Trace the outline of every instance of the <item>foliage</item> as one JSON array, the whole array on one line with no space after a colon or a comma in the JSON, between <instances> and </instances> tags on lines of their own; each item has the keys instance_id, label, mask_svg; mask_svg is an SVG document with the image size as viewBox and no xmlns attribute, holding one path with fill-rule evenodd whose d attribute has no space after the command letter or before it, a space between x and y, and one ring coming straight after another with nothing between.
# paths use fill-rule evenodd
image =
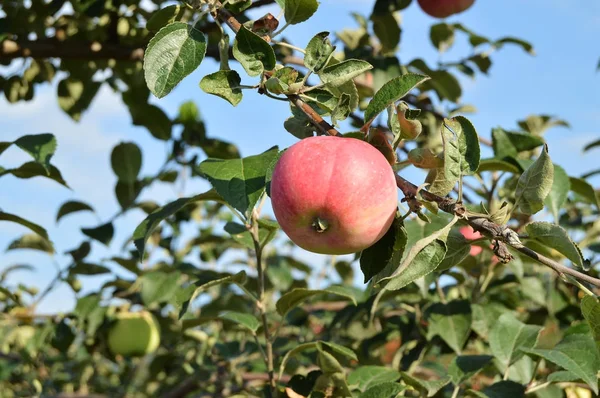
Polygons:
<instances>
[{"instance_id":1,"label":"foliage","mask_svg":"<svg viewBox=\"0 0 600 398\"><path fill-rule=\"evenodd\" d=\"M234 396L305 397L486 396L564 396L564 390L575 386L597 394L600 363L600 325L599 278L600 194L584 177L570 176L552 161L543 135L546 129L567 123L543 114L519 122L520 132L494 128L490 144L480 138L459 100L462 92L457 73L472 77L488 72L493 63L489 52L511 44L533 54L532 44L514 37L487 38L458 23L433 24L429 38L438 51L449 51L457 37L467 37L472 53L461 61L429 67L421 58L400 60L396 54L402 38L398 14L412 2L375 0L371 16L354 14L359 28L317 33L302 51L280 37L288 26L303 23L319 10L317 0L162 1L112 0L8 1L4 2L0 22L0 61L9 66L13 59L26 59L26 66L0 78L0 85L9 103L31 100L37 85L58 80L57 100L62 110L76 121L91 105L101 86L107 85L120 94L134 124L144 126L153 137L170 143L171 153L153 176L140 176L143 151L131 141L118 144L107 157L118 180L114 193L121 208L117 218L137 207L148 215L125 243L122 255L95 262L88 259L92 240L108 245L114 239L116 218L98 221L98 226L80 229L85 239L68 252L73 262L62 266L46 291L10 283L12 271L33 269L28 265L6 265L0 274L0 396L122 396L149 397ZM426 186L418 188L399 177L398 184L407 202L384 238L349 261L332 256L323 270L301 261L274 221L261 212L280 147L242 158L234 144L208 136L195 104L184 103L173 120L149 99L166 96L207 58L219 59L219 68L201 79L200 89L235 106L259 93L292 103L285 130L299 138L347 129L345 136L366 140L381 150L396 172L412 166L427 170ZM112 354L108 347L108 333L121 312L148 310L160 325L160 347L140 358ZM0 155L13 144L34 159L14 169L0 168L0 176L48 178L69 187L51 160L58 145L52 133L26 135L13 142L0 142ZM214 189L167 203L141 202L139 193L157 181L176 183L183 169L210 183ZM21 224L28 232L11 243L7 250L35 250L51 255L57 250L44 227L17 214L19 209L2 209L0 221ZM40 316L35 307L53 288L68 283L78 300L71 313ZM112 273L109 264L128 270L95 291L81 294L80 276ZM56 220L95 210L92 203L72 199L58 209ZM269 14L252 21L245 12L275 2L282 8L285 25ZM458 231L471 224L486 235L470 241ZM242 85L242 76L228 66L235 59L254 85ZM192 224L197 230L195 237L184 236L181 229ZM203 149L203 159L187 156L191 148ZM438 104L452 105L453 114L440 114ZM539 216L544 207L554 216L554 224ZM494 156L482 158L481 144L490 146ZM362 271L364 283L354 284L357 267ZM585 147L595 151L597 140Z\"/></svg>"}]
</instances>

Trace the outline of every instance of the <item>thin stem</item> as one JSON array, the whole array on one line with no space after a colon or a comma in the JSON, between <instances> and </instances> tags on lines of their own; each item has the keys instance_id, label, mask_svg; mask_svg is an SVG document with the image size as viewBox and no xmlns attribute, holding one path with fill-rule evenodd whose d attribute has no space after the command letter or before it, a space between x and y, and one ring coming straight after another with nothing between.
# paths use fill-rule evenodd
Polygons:
<instances>
[{"instance_id":1,"label":"thin stem","mask_svg":"<svg viewBox=\"0 0 600 398\"><path fill-rule=\"evenodd\" d=\"M302 86L305 86L307 82L309 77L312 75L312 71L310 70L308 70L302 81Z\"/></svg>"},{"instance_id":2,"label":"thin stem","mask_svg":"<svg viewBox=\"0 0 600 398\"><path fill-rule=\"evenodd\" d=\"M481 295L483 294L489 285L492 279L493 279L495 267L497 263L492 263L488 269L488 271L479 291Z\"/></svg>"},{"instance_id":3,"label":"thin stem","mask_svg":"<svg viewBox=\"0 0 600 398\"><path fill-rule=\"evenodd\" d=\"M458 394L460 390L460 386L458 385L456 385L453 391L452 397L450 398L457 398L458 396Z\"/></svg>"},{"instance_id":4,"label":"thin stem","mask_svg":"<svg viewBox=\"0 0 600 398\"><path fill-rule=\"evenodd\" d=\"M279 41L272 41L272 43L280 46L289 48L291 49L302 53L305 54L305 50L303 49L288 43Z\"/></svg>"},{"instance_id":5,"label":"thin stem","mask_svg":"<svg viewBox=\"0 0 600 398\"><path fill-rule=\"evenodd\" d=\"M260 342L256 333L252 333L254 339L264 359L265 363L268 363L268 358L266 353Z\"/></svg>"},{"instance_id":6,"label":"thin stem","mask_svg":"<svg viewBox=\"0 0 600 398\"><path fill-rule=\"evenodd\" d=\"M282 28L271 34L271 38L273 38L277 36L283 32L290 24L288 23L286 23Z\"/></svg>"},{"instance_id":7,"label":"thin stem","mask_svg":"<svg viewBox=\"0 0 600 398\"><path fill-rule=\"evenodd\" d=\"M528 388L525 392L525 394L529 394L539 390L543 389L547 387L552 383L550 382L544 382L546 383L539 384L530 388Z\"/></svg>"},{"instance_id":8,"label":"thin stem","mask_svg":"<svg viewBox=\"0 0 600 398\"><path fill-rule=\"evenodd\" d=\"M271 94L267 91L264 91L264 94L268 97L277 100L281 101L288 102L288 99L282 97L278 97Z\"/></svg>"},{"instance_id":9,"label":"thin stem","mask_svg":"<svg viewBox=\"0 0 600 398\"><path fill-rule=\"evenodd\" d=\"M255 251L257 271L258 273L258 281L259 295L257 303L260 312L263 325L263 330L265 338L266 352L266 364L269 377L269 396L273 397L276 391L276 385L274 375L274 370L273 347L267 318L265 302L265 278L263 270L262 257L262 248L260 244L257 219L259 214L254 210L252 214L251 224L249 230L253 239Z\"/></svg>"},{"instance_id":10,"label":"thin stem","mask_svg":"<svg viewBox=\"0 0 600 398\"><path fill-rule=\"evenodd\" d=\"M435 283L436 289L440 298L441 302L444 304L448 303L447 302L445 294L439 282L439 279L436 279Z\"/></svg>"},{"instance_id":11,"label":"thin stem","mask_svg":"<svg viewBox=\"0 0 600 398\"><path fill-rule=\"evenodd\" d=\"M313 86L307 87L302 90L301 93L305 93L311 91L315 89L318 89L324 87L325 85L324 83L320 83Z\"/></svg>"},{"instance_id":12,"label":"thin stem","mask_svg":"<svg viewBox=\"0 0 600 398\"><path fill-rule=\"evenodd\" d=\"M564 274L572 276L578 279L589 283L596 287L600 287L600 280L592 277L586 274L580 272L576 270L565 266L553 260L526 247L521 244L520 246L510 245L520 252L547 266L551 268L560 274Z\"/></svg>"}]
</instances>

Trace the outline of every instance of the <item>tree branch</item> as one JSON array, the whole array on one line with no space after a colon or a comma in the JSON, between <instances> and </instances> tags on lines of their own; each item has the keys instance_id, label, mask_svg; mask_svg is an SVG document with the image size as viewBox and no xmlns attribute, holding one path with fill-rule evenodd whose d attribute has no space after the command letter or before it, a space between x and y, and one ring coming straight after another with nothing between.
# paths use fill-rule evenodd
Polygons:
<instances>
[{"instance_id":1,"label":"tree branch","mask_svg":"<svg viewBox=\"0 0 600 398\"><path fill-rule=\"evenodd\" d=\"M600 280L567 267L524 246L521 242L517 233L506 226L495 224L486 217L476 216L470 216L462 204L451 199L439 196L423 189L419 190L417 186L400 176L396 175L396 184L403 192L406 200L411 204L419 205L418 201L421 198L429 202L434 202L443 211L457 216L466 221L477 231L481 232L496 241L495 252L502 262L508 262L512 256L505 245L510 246L533 259L551 268L560 274L567 274L589 283L600 288ZM302 111L313 125L322 133L334 136L341 136L340 132L325 120L297 95L287 95L288 99ZM216 15L235 31L239 30L240 24L228 10L219 7ZM405 98L416 102L417 98L409 94ZM444 116L432 110L438 118ZM294 59L287 59L290 63L299 61Z\"/></svg>"}]
</instances>

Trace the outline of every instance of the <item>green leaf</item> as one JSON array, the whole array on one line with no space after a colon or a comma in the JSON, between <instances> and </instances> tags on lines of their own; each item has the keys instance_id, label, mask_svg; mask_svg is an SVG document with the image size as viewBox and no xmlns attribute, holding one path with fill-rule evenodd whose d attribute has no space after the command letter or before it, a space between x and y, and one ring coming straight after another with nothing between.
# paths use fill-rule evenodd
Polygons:
<instances>
[{"instance_id":1,"label":"green leaf","mask_svg":"<svg viewBox=\"0 0 600 398\"><path fill-rule=\"evenodd\" d=\"M128 259L117 257L111 257L109 260L118 264L125 269L137 275L141 275L141 271L138 267L138 261L135 259Z\"/></svg>"},{"instance_id":2,"label":"green leaf","mask_svg":"<svg viewBox=\"0 0 600 398\"><path fill-rule=\"evenodd\" d=\"M600 139L597 140L592 142L586 145L583 150L585 152L592 149L592 148L599 147L600 147Z\"/></svg>"},{"instance_id":3,"label":"green leaf","mask_svg":"<svg viewBox=\"0 0 600 398\"><path fill-rule=\"evenodd\" d=\"M101 298L98 294L91 294L84 297L79 298L73 311L74 315L76 315L79 319L84 320L93 313L94 310L100 306Z\"/></svg>"},{"instance_id":4,"label":"green leaf","mask_svg":"<svg viewBox=\"0 0 600 398\"><path fill-rule=\"evenodd\" d=\"M410 109L408 104L401 100L397 107L390 106L388 109L388 125L395 135L393 141L392 145L395 150L403 139L410 140L414 140L422 133L422 123L417 118L420 114L420 110L416 109ZM428 150L432 155L430 158L434 157L433 154L428 148L416 148L412 150ZM436 162L442 163L441 159L435 157L437 160ZM426 153L425 151L420 154Z\"/></svg>"},{"instance_id":5,"label":"green leaf","mask_svg":"<svg viewBox=\"0 0 600 398\"><path fill-rule=\"evenodd\" d=\"M319 341L318 346L319 350L326 350L332 352L330 353L341 355L351 360L358 361L358 358L353 350L344 346L332 342L324 341Z\"/></svg>"},{"instance_id":6,"label":"green leaf","mask_svg":"<svg viewBox=\"0 0 600 398\"><path fill-rule=\"evenodd\" d=\"M409 162L416 167L420 168L429 169L443 167L444 161L437 156L428 148L414 148L407 154Z\"/></svg>"},{"instance_id":7,"label":"green leaf","mask_svg":"<svg viewBox=\"0 0 600 398\"><path fill-rule=\"evenodd\" d=\"M163 110L155 105L147 104L143 104L130 107L130 112L133 120L133 124L137 126L144 126L151 134L154 137L161 140L168 140L171 138L172 128L172 122Z\"/></svg>"},{"instance_id":8,"label":"green leaf","mask_svg":"<svg viewBox=\"0 0 600 398\"><path fill-rule=\"evenodd\" d=\"M600 303L597 298L587 295L583 297L580 306L583 314L590 327L591 333L594 338L599 352L600 352Z\"/></svg>"},{"instance_id":9,"label":"green leaf","mask_svg":"<svg viewBox=\"0 0 600 398\"><path fill-rule=\"evenodd\" d=\"M54 248L51 242L37 234L26 234L10 243L6 250L7 251L18 249L29 249L41 251L50 254L54 254Z\"/></svg>"},{"instance_id":10,"label":"green leaf","mask_svg":"<svg viewBox=\"0 0 600 398\"><path fill-rule=\"evenodd\" d=\"M321 350L319 345L317 345L318 352L317 355L317 366L326 374L343 374L344 369L337 359L331 354L325 351ZM343 397L348 396L344 394Z\"/></svg>"},{"instance_id":11,"label":"green leaf","mask_svg":"<svg viewBox=\"0 0 600 398\"><path fill-rule=\"evenodd\" d=\"M441 167L440 168L432 169L429 171L426 177L425 182L430 184L427 188L428 191L437 195L441 196L445 196L449 194L453 189L456 184L456 180L452 178L447 177L445 173L445 168Z\"/></svg>"},{"instance_id":12,"label":"green leaf","mask_svg":"<svg viewBox=\"0 0 600 398\"><path fill-rule=\"evenodd\" d=\"M427 66L425 62L421 59L415 59L409 63L409 66L416 68L420 72L428 76L430 79L422 84L420 88L423 91L434 90L441 101L447 99L452 102L456 103L460 102L460 98L462 94L462 89L460 83L454 75L446 70L433 70Z\"/></svg>"},{"instance_id":13,"label":"green leaf","mask_svg":"<svg viewBox=\"0 0 600 398\"><path fill-rule=\"evenodd\" d=\"M266 178L267 169L278 154L278 150L276 146L261 154L240 159L234 159L226 160L209 158L201 163L198 167L199 171L207 177L215 189L230 205L246 215L250 213L265 190Z\"/></svg>"},{"instance_id":14,"label":"green leaf","mask_svg":"<svg viewBox=\"0 0 600 398\"><path fill-rule=\"evenodd\" d=\"M138 279L141 286L140 294L143 302L146 306L156 303L168 302L172 299L179 288L180 290L180 281L181 273L177 271L175 272L166 272L157 271L144 274Z\"/></svg>"},{"instance_id":15,"label":"green leaf","mask_svg":"<svg viewBox=\"0 0 600 398\"><path fill-rule=\"evenodd\" d=\"M594 205L600 210L600 195L597 195L593 187L586 181L580 178L571 177L569 178L571 190L584 198Z\"/></svg>"},{"instance_id":16,"label":"green leaf","mask_svg":"<svg viewBox=\"0 0 600 398\"><path fill-rule=\"evenodd\" d=\"M89 205L83 202L79 201L67 201L61 205L56 217L57 224L60 219L69 214L81 211L90 211L94 212L93 208Z\"/></svg>"},{"instance_id":17,"label":"green leaf","mask_svg":"<svg viewBox=\"0 0 600 398\"><path fill-rule=\"evenodd\" d=\"M555 164L554 167L554 173L552 187L548 195L544 201L545 205L552 213L557 223L559 219L559 212L566 201L570 187L570 182L569 177L563 168Z\"/></svg>"},{"instance_id":18,"label":"green leaf","mask_svg":"<svg viewBox=\"0 0 600 398\"><path fill-rule=\"evenodd\" d=\"M22 218L19 216L13 214L7 213L0 211L0 221L6 221L16 223L21 225L29 229L48 241L48 235L46 230L37 224L34 223Z\"/></svg>"},{"instance_id":19,"label":"green leaf","mask_svg":"<svg viewBox=\"0 0 600 398\"><path fill-rule=\"evenodd\" d=\"M213 189L206 192L192 197L181 198L155 210L143 221L138 225L133 234L134 244L138 250L140 259L143 259L145 250L145 245L148 238L161 221L174 214L187 205L197 201L213 200L221 203L224 201Z\"/></svg>"},{"instance_id":20,"label":"green leaf","mask_svg":"<svg viewBox=\"0 0 600 398\"><path fill-rule=\"evenodd\" d=\"M422 396L432 397L446 385L450 382L450 377L446 376L438 380L425 380L414 377L405 372L401 372L401 376L404 382L408 385L413 387L418 391L422 393L421 397Z\"/></svg>"},{"instance_id":21,"label":"green leaf","mask_svg":"<svg viewBox=\"0 0 600 398\"><path fill-rule=\"evenodd\" d=\"M471 245L459 231L455 230L451 230L445 242L447 248L445 256L443 260L437 268L437 272L447 270L457 265L470 255Z\"/></svg>"},{"instance_id":22,"label":"green leaf","mask_svg":"<svg viewBox=\"0 0 600 398\"><path fill-rule=\"evenodd\" d=\"M553 383L570 382L576 381L580 379L579 378L578 376L568 371L557 371L548 375L547 380L548 381Z\"/></svg>"},{"instance_id":23,"label":"green leaf","mask_svg":"<svg viewBox=\"0 0 600 398\"><path fill-rule=\"evenodd\" d=\"M161 98L165 96L188 75L198 67L204 58L206 52L207 44L204 34L194 27L182 22L174 22L164 27L151 39L145 52L144 61L144 74L147 85L150 90L156 97Z\"/></svg>"},{"instance_id":24,"label":"green leaf","mask_svg":"<svg viewBox=\"0 0 600 398\"><path fill-rule=\"evenodd\" d=\"M479 166L480 154L479 138L475 129L469 120L462 116L458 116L449 120L445 118L442 133L444 145L444 159L445 175L454 178L459 179L464 175L470 175L475 174Z\"/></svg>"},{"instance_id":25,"label":"green leaf","mask_svg":"<svg viewBox=\"0 0 600 398\"><path fill-rule=\"evenodd\" d=\"M458 218L455 216L446 226L415 243L410 249L396 270L389 276L380 279L375 283L380 283L384 281L388 281L381 293L386 290L397 290L434 271L442 261L445 256L447 248L445 243L448 234L452 226L457 222Z\"/></svg>"},{"instance_id":26,"label":"green leaf","mask_svg":"<svg viewBox=\"0 0 600 398\"><path fill-rule=\"evenodd\" d=\"M45 168L48 173L50 173L50 161L56 150L57 144L54 134L44 133L45 134L29 135L22 136L13 143L33 157L34 160Z\"/></svg>"},{"instance_id":27,"label":"green leaf","mask_svg":"<svg viewBox=\"0 0 600 398\"><path fill-rule=\"evenodd\" d=\"M357 305L356 299L354 295L337 287L331 287L321 290L314 290L302 288L297 288L284 294L276 303L276 307L277 311L281 316L285 316L290 310L298 306L311 297L323 294L334 294L348 299Z\"/></svg>"},{"instance_id":28,"label":"green leaf","mask_svg":"<svg viewBox=\"0 0 600 398\"><path fill-rule=\"evenodd\" d=\"M371 19L373 23L373 30L382 46L381 50L383 53L394 52L400 41L401 30L398 22L393 13L385 13L387 14L373 15Z\"/></svg>"},{"instance_id":29,"label":"green leaf","mask_svg":"<svg viewBox=\"0 0 600 398\"><path fill-rule=\"evenodd\" d=\"M304 351L313 350L318 349L318 342L313 342L305 343L297 345L292 349L285 354L281 362L279 370L279 380L283 374L286 365L289 359L298 354Z\"/></svg>"},{"instance_id":30,"label":"green leaf","mask_svg":"<svg viewBox=\"0 0 600 398\"><path fill-rule=\"evenodd\" d=\"M482 305L480 304L474 304L471 306L473 315L472 328L476 333L487 340L489 337L489 333L501 315L510 311L502 305L495 303Z\"/></svg>"},{"instance_id":31,"label":"green leaf","mask_svg":"<svg viewBox=\"0 0 600 398\"><path fill-rule=\"evenodd\" d=\"M305 21L309 19L316 11L319 5L317 0L285 0L284 13L286 23L291 25L300 23Z\"/></svg>"},{"instance_id":32,"label":"green leaf","mask_svg":"<svg viewBox=\"0 0 600 398\"><path fill-rule=\"evenodd\" d=\"M454 33L454 26L446 23L439 23L431 26L430 31L430 40L433 45L440 53L444 52L448 49L453 45L455 36Z\"/></svg>"},{"instance_id":33,"label":"green leaf","mask_svg":"<svg viewBox=\"0 0 600 398\"><path fill-rule=\"evenodd\" d=\"M233 70L221 70L203 77L200 83L200 88L206 93L215 95L224 99L234 106L236 106L241 101L243 96L242 91L239 87L241 83L241 79L238 73Z\"/></svg>"},{"instance_id":34,"label":"green leaf","mask_svg":"<svg viewBox=\"0 0 600 398\"><path fill-rule=\"evenodd\" d=\"M241 271L236 274L221 274L214 272L205 272L203 275L204 277L186 288L179 291L175 298L175 302L180 308L178 316L180 320L185 314L190 305L196 298L199 294L214 286L222 284L233 283L239 285L243 285L246 281L246 275L245 271Z\"/></svg>"},{"instance_id":35,"label":"green leaf","mask_svg":"<svg viewBox=\"0 0 600 398\"><path fill-rule=\"evenodd\" d=\"M434 271L444 259L447 248L444 240L436 239L423 247L409 262L410 251L409 253L398 269L404 269L386 283L385 290L398 290ZM406 267L402 266L406 263Z\"/></svg>"},{"instance_id":36,"label":"green leaf","mask_svg":"<svg viewBox=\"0 0 600 398\"><path fill-rule=\"evenodd\" d=\"M51 179L68 188L69 188L66 182L63 178L59 170L55 166L51 165L49 167L49 173L40 163L34 162L28 162L23 164L17 168L4 170L0 166L0 177L5 174L11 174L16 177L22 179L27 179L40 176Z\"/></svg>"},{"instance_id":37,"label":"green leaf","mask_svg":"<svg viewBox=\"0 0 600 398\"><path fill-rule=\"evenodd\" d=\"M521 172L520 168L516 165L505 160L500 159L496 158L487 158L485 159L481 159L478 170L478 174L485 171L504 171L516 174Z\"/></svg>"},{"instance_id":38,"label":"green leaf","mask_svg":"<svg viewBox=\"0 0 600 398\"><path fill-rule=\"evenodd\" d=\"M335 48L328 37L330 32L320 32L313 37L309 42L306 48L306 53L304 59L304 65L310 70L318 73L326 65L327 61Z\"/></svg>"},{"instance_id":39,"label":"green leaf","mask_svg":"<svg viewBox=\"0 0 600 398\"><path fill-rule=\"evenodd\" d=\"M125 210L132 206L139 195L144 186L144 183L140 181L136 181L132 183L129 183L121 181L117 181L115 188L115 195L122 209Z\"/></svg>"},{"instance_id":40,"label":"green leaf","mask_svg":"<svg viewBox=\"0 0 600 398\"><path fill-rule=\"evenodd\" d=\"M555 126L560 126L570 128L570 124L565 121L554 117L550 115L529 115L526 119L518 122L519 127L520 127L525 131L531 134L535 135L540 136L548 129Z\"/></svg>"},{"instance_id":41,"label":"green leaf","mask_svg":"<svg viewBox=\"0 0 600 398\"><path fill-rule=\"evenodd\" d=\"M375 385L371 387L359 395L359 398L394 398L401 392L406 388L399 383L387 382L381 384Z\"/></svg>"},{"instance_id":42,"label":"green leaf","mask_svg":"<svg viewBox=\"0 0 600 398\"><path fill-rule=\"evenodd\" d=\"M158 31L163 27L175 21L180 12L181 8L179 4L174 4L161 9L154 12L147 22L146 27L149 31Z\"/></svg>"},{"instance_id":43,"label":"green leaf","mask_svg":"<svg viewBox=\"0 0 600 398\"><path fill-rule=\"evenodd\" d=\"M429 327L427 335L428 339L436 335L440 336L456 353L460 354L464 345L468 338L471 328L472 315L469 301L465 300L454 300L446 304L440 303L436 303L427 309L427 318L429 323Z\"/></svg>"},{"instance_id":44,"label":"green leaf","mask_svg":"<svg viewBox=\"0 0 600 398\"><path fill-rule=\"evenodd\" d=\"M486 365L490 363L493 357L488 355L467 355L463 356L458 356L453 359L448 368L448 374L450 377L453 384L457 386L473 376L483 369Z\"/></svg>"},{"instance_id":45,"label":"green leaf","mask_svg":"<svg viewBox=\"0 0 600 398\"><path fill-rule=\"evenodd\" d=\"M324 83L334 87L340 86L367 71L372 69L372 65L365 61L354 59L349 59L326 67L319 72L319 76Z\"/></svg>"},{"instance_id":46,"label":"green leaf","mask_svg":"<svg viewBox=\"0 0 600 398\"><path fill-rule=\"evenodd\" d=\"M513 44L521 47L523 50L532 55L536 55L532 45L526 41L525 41L521 39L510 37L506 37L498 40L494 42L494 45L500 47L499 45L507 44Z\"/></svg>"},{"instance_id":47,"label":"green leaf","mask_svg":"<svg viewBox=\"0 0 600 398\"><path fill-rule=\"evenodd\" d=\"M529 349L525 350L527 353L542 357L548 361L552 362L572 373L589 385L595 394L599 394L597 373L600 368L600 354L598 351L596 343L590 334L577 333L567 335L561 342L552 349Z\"/></svg>"},{"instance_id":48,"label":"green leaf","mask_svg":"<svg viewBox=\"0 0 600 398\"><path fill-rule=\"evenodd\" d=\"M490 348L493 354L498 360L503 367L503 371L524 355L522 350L532 348L536 343L537 337L542 328L540 326L523 324L511 314L506 313L499 317L490 332L489 337Z\"/></svg>"},{"instance_id":49,"label":"green leaf","mask_svg":"<svg viewBox=\"0 0 600 398\"><path fill-rule=\"evenodd\" d=\"M87 236L100 242L109 247L110 242L111 242L114 235L114 228L111 222L92 228L81 228L82 233L83 233Z\"/></svg>"},{"instance_id":50,"label":"green leaf","mask_svg":"<svg viewBox=\"0 0 600 398\"><path fill-rule=\"evenodd\" d=\"M333 125L337 125L337 121L345 120L352 111L351 103L351 96L346 93L342 93L338 103L331 113L331 119Z\"/></svg>"},{"instance_id":51,"label":"green leaf","mask_svg":"<svg viewBox=\"0 0 600 398\"><path fill-rule=\"evenodd\" d=\"M364 283L366 283L375 276L379 279L392 274L398 267L403 255L407 240L407 233L402 222L399 217L396 217L389 229L383 237L374 244L361 252L360 261L360 267L364 276Z\"/></svg>"},{"instance_id":52,"label":"green leaf","mask_svg":"<svg viewBox=\"0 0 600 398\"><path fill-rule=\"evenodd\" d=\"M260 326L260 322L254 315L250 314L231 311L229 311L219 315L219 319L224 319L236 323L249 330L254 334Z\"/></svg>"},{"instance_id":53,"label":"green leaf","mask_svg":"<svg viewBox=\"0 0 600 398\"><path fill-rule=\"evenodd\" d=\"M530 238L540 242L544 245L556 250L562 254L577 266L580 268L584 268L584 259L581 252L575 243L570 238L567 232L560 226L546 222L533 222L525 226L526 230Z\"/></svg>"},{"instance_id":54,"label":"green leaf","mask_svg":"<svg viewBox=\"0 0 600 398\"><path fill-rule=\"evenodd\" d=\"M421 83L430 78L423 75L409 73L393 79L384 84L375 94L365 111L364 119L365 121L365 125L370 125L375 117L382 112L389 106L398 101L407 94L414 88Z\"/></svg>"},{"instance_id":55,"label":"green leaf","mask_svg":"<svg viewBox=\"0 0 600 398\"><path fill-rule=\"evenodd\" d=\"M544 208L544 201L550 192L552 186L554 175L554 168L549 156L546 144L540 156L521 176L518 181L515 195L516 205L518 204L522 212L526 214L535 214Z\"/></svg>"},{"instance_id":56,"label":"green leaf","mask_svg":"<svg viewBox=\"0 0 600 398\"><path fill-rule=\"evenodd\" d=\"M257 76L266 70L269 71L275 68L276 62L275 54L273 48L262 38L242 26L236 35L233 48L233 56L242 66L249 76Z\"/></svg>"},{"instance_id":57,"label":"green leaf","mask_svg":"<svg viewBox=\"0 0 600 398\"><path fill-rule=\"evenodd\" d=\"M69 270L71 274L82 275L99 275L104 274L111 273L110 269L102 265L91 263L79 262Z\"/></svg>"},{"instance_id":58,"label":"green leaf","mask_svg":"<svg viewBox=\"0 0 600 398\"><path fill-rule=\"evenodd\" d=\"M142 165L142 153L139 147L134 142L122 142L114 147L111 154L111 165L114 172L120 181L127 183L133 183L136 181Z\"/></svg>"},{"instance_id":59,"label":"green leaf","mask_svg":"<svg viewBox=\"0 0 600 398\"><path fill-rule=\"evenodd\" d=\"M353 386L361 391L361 392L367 390L372 387L379 384L393 382L397 381L401 376L400 372L394 369L382 366L377 366L372 365L368 366L360 366L349 374L347 381L350 386Z\"/></svg>"},{"instance_id":60,"label":"green leaf","mask_svg":"<svg viewBox=\"0 0 600 398\"><path fill-rule=\"evenodd\" d=\"M525 397L525 386L522 385L513 381L505 380L507 381L501 381L494 384L485 388L481 391L468 390L469 392L476 396L483 398L504 398L509 397L514 398Z\"/></svg>"},{"instance_id":61,"label":"green leaf","mask_svg":"<svg viewBox=\"0 0 600 398\"><path fill-rule=\"evenodd\" d=\"M254 250L254 241L251 234L245 226L234 222L227 222L224 227L224 230L230 234L235 241L243 245L252 250ZM274 238L274 234L270 231L260 227L259 232L259 243L263 246L267 244L268 242Z\"/></svg>"},{"instance_id":62,"label":"green leaf","mask_svg":"<svg viewBox=\"0 0 600 398\"><path fill-rule=\"evenodd\" d=\"M516 157L518 153L535 149L543 145L545 141L540 137L530 134L526 134L507 131L500 128L494 128L492 131L492 145L494 152L496 158Z\"/></svg>"},{"instance_id":63,"label":"green leaf","mask_svg":"<svg viewBox=\"0 0 600 398\"><path fill-rule=\"evenodd\" d=\"M60 107L75 121L79 121L82 113L89 107L93 99L97 93L101 85L101 83L91 81L90 79L83 80L73 77L69 77L60 81L57 87L58 101Z\"/></svg>"}]
</instances>

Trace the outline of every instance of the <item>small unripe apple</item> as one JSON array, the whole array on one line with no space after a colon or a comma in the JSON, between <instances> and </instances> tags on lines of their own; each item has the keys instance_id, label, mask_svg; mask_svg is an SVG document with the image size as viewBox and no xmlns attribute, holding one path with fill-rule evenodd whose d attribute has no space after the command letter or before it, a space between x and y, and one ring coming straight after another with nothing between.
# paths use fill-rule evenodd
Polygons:
<instances>
[{"instance_id":1,"label":"small unripe apple","mask_svg":"<svg viewBox=\"0 0 600 398\"><path fill-rule=\"evenodd\" d=\"M160 329L158 324L152 315L146 311L132 313L128 312L117 313L116 317L116 321L109 331L108 336L108 345L111 352L116 355L131 356L143 355L155 351L158 347L160 343Z\"/></svg>"},{"instance_id":2,"label":"small unripe apple","mask_svg":"<svg viewBox=\"0 0 600 398\"><path fill-rule=\"evenodd\" d=\"M466 10L472 6L475 0L418 0L418 3L423 11L429 15L436 18L445 18L458 13L462 12Z\"/></svg>"},{"instance_id":3,"label":"small unripe apple","mask_svg":"<svg viewBox=\"0 0 600 398\"><path fill-rule=\"evenodd\" d=\"M282 229L295 244L309 251L322 254L348 254L362 251L377 242L388 230L394 218L398 199L394 173L384 155L371 145L359 139L324 136L317 136L304 139L288 148L283 154L274 168L271 184L271 197L274 213Z\"/></svg>"}]
</instances>

